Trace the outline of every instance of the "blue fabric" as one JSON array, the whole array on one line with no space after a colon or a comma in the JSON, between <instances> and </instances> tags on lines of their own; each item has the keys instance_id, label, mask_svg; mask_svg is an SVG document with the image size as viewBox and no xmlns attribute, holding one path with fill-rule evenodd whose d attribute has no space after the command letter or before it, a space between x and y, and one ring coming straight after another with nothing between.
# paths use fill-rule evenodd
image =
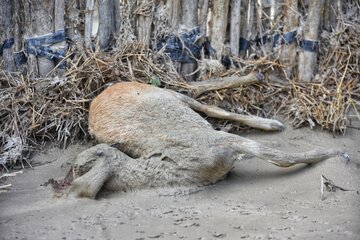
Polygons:
<instances>
[{"instance_id":1,"label":"blue fabric","mask_svg":"<svg viewBox=\"0 0 360 240\"><path fill-rule=\"evenodd\" d=\"M11 39L6 39L2 42L4 43L0 45L0 56L3 55L3 51L4 49L8 49L12 47L14 44L14 38L9 38Z\"/></svg>"},{"instance_id":2,"label":"blue fabric","mask_svg":"<svg viewBox=\"0 0 360 240\"><path fill-rule=\"evenodd\" d=\"M318 52L319 50L319 43L318 41L314 41L302 39L300 43L300 47L305 51L314 52Z\"/></svg>"},{"instance_id":3,"label":"blue fabric","mask_svg":"<svg viewBox=\"0 0 360 240\"><path fill-rule=\"evenodd\" d=\"M157 44L157 49L159 50L165 47L165 51L173 61L181 62L186 63L195 63L196 59L200 59L200 54L202 47L198 42L201 35L199 27L194 29L190 31L184 32L179 36L175 35L167 36L163 39L160 40Z\"/></svg>"}]
</instances>

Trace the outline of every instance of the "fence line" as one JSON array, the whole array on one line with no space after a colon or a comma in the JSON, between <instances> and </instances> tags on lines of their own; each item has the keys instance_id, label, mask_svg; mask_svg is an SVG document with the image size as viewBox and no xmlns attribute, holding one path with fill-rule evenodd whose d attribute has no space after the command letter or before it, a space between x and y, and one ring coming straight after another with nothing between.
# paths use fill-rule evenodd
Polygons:
<instances>
[{"instance_id":1,"label":"fence line","mask_svg":"<svg viewBox=\"0 0 360 240\"><path fill-rule=\"evenodd\" d=\"M6 71L18 71L34 75L62 74L63 70L59 66L59 61L66 56L66 50L68 46L77 43L89 48L97 44L104 50L113 47L117 36L121 35L122 11L127 11L130 19L131 32L147 47L157 51L159 21L167 19L167 30L179 35L179 32L189 34L190 30L199 27L201 35L195 41L201 48L205 42L210 41L211 49L215 50L215 54L202 54L200 58L213 58L220 60L226 56L241 57L246 59L255 55L259 57L279 58L289 79L295 78L301 81L311 81L316 71L317 54L319 47L319 27L328 29L336 27L336 16L342 5L341 0L323 0L319 1L295 0L211 0L142 0L90 0L82 1L48 0L44 1L36 0L2 0L0 10L1 29L0 40L1 47L0 58L3 62L1 66ZM173 58L177 63L179 71L188 80L193 80L197 75L191 75L197 68L197 61L191 62ZM53 39L60 30L65 32L64 38ZM56 65L57 71L52 71ZM38 39L47 39L42 42ZM189 51L184 48L180 51Z\"/></svg>"}]
</instances>

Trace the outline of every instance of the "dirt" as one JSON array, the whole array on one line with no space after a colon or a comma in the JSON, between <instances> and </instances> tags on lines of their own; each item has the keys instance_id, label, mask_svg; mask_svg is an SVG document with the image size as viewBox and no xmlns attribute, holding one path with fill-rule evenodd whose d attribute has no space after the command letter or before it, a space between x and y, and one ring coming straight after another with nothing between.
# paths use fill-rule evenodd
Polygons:
<instances>
[{"instance_id":1,"label":"dirt","mask_svg":"<svg viewBox=\"0 0 360 240\"><path fill-rule=\"evenodd\" d=\"M288 126L284 132L276 133L250 132L242 135L270 146L293 152L309 150L315 147L336 148L345 148L351 158L351 162L347 164L338 158L333 158L315 165L305 165L286 168L279 168L259 159L246 157L235 164L234 168L225 180L210 186L198 188L169 188L153 189L130 192L101 194L96 200L84 199L59 199L54 197L50 186L41 186L50 178L60 179L65 176L68 169L66 162L71 162L78 153L90 146L75 144L64 150L53 147L34 156L33 163L41 164L9 180L12 185L11 190L0 194L0 239L187 239L360 239L360 130L349 129L345 136L332 134L318 130L302 129L295 130ZM325 192L325 199L321 200L320 187L320 178L321 174L332 180L335 184L350 191Z\"/></svg>"}]
</instances>

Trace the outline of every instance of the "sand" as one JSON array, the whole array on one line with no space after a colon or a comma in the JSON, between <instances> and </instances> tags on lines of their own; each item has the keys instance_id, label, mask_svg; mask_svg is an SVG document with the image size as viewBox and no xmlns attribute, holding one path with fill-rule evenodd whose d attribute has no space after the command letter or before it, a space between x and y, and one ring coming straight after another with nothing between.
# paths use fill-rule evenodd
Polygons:
<instances>
[{"instance_id":1,"label":"sand","mask_svg":"<svg viewBox=\"0 0 360 240\"><path fill-rule=\"evenodd\" d=\"M65 163L71 161L80 152L90 145L73 144L65 150L51 147L33 157L33 162L39 165L31 169L25 169L23 173L9 180L12 185L11 190L0 194L0 239L187 239L360 239L360 130L349 129L345 136L341 135L334 136L326 132L304 128L295 130L288 126L283 133L250 132L242 135L279 149L296 152L311 149L315 147L338 148L346 149L351 158L351 162L347 164L338 158L333 158L315 165L304 165L287 168L279 168L256 158L246 158L236 163L234 168L226 179L211 186L199 188L166 188L107 194L103 194L97 200L83 199L58 199L54 197L50 186L41 186L50 178L60 179L65 176L68 167ZM337 185L353 191L325 192L325 199L321 201L320 188L320 177L322 173Z\"/></svg>"}]
</instances>

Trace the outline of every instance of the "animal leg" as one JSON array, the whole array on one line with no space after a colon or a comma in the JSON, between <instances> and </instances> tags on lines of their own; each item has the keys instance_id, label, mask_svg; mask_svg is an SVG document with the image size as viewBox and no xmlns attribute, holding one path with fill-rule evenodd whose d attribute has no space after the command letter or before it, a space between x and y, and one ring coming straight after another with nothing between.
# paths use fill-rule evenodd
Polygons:
<instances>
[{"instance_id":1,"label":"animal leg","mask_svg":"<svg viewBox=\"0 0 360 240\"><path fill-rule=\"evenodd\" d=\"M291 153L285 152L271 148L265 146L255 141L238 136L234 140L229 141L229 145L238 152L245 153L258 157L280 167L288 167L296 164L303 163L307 163L307 164L320 162L321 161L332 157L339 156L348 161L350 160L349 156L343 151L331 149L315 149L310 151L299 153Z\"/></svg>"},{"instance_id":2,"label":"animal leg","mask_svg":"<svg viewBox=\"0 0 360 240\"><path fill-rule=\"evenodd\" d=\"M114 148L113 148L106 144L99 144L84 151L78 155L69 173L73 175L74 180L72 182L70 187L68 191L68 195L73 195L76 197L84 197L95 198L97 194L104 184L104 183L108 181L112 175L112 170L116 165L127 161L125 154L118 154L122 152Z\"/></svg>"},{"instance_id":3,"label":"animal leg","mask_svg":"<svg viewBox=\"0 0 360 240\"><path fill-rule=\"evenodd\" d=\"M179 95L182 101L189 105L189 107L196 111L205 113L206 115L210 117L235 121L247 125L251 127L269 131L274 131L283 130L284 128L283 124L277 120L267 119L251 115L247 115L239 114L228 112L220 108L213 106L203 104L191 98L184 95Z\"/></svg>"},{"instance_id":4,"label":"animal leg","mask_svg":"<svg viewBox=\"0 0 360 240\"><path fill-rule=\"evenodd\" d=\"M97 194L104 184L109 178L111 173L109 164L103 161L97 161L94 165L89 171L80 177L76 178L72 183L68 193L68 195L72 195L76 197L82 197L95 198Z\"/></svg>"}]
</instances>

